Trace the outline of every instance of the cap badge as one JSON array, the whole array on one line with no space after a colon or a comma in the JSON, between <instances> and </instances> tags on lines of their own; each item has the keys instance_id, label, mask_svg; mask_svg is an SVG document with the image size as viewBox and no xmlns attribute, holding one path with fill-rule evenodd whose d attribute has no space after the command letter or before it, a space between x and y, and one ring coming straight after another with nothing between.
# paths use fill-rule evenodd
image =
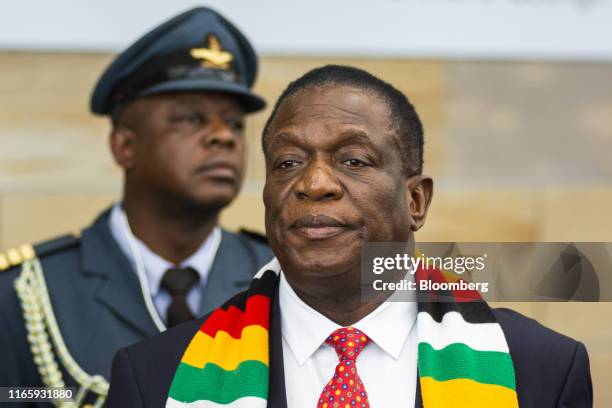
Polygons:
<instances>
[{"instance_id":1,"label":"cap badge","mask_svg":"<svg viewBox=\"0 0 612 408\"><path fill-rule=\"evenodd\" d=\"M206 40L207 44L207 48L194 48L190 50L190 53L193 58L201 60L201 65L204 67L211 67L223 69L227 69L230 67L230 63L234 57L230 52L223 50L219 41L214 34L209 34Z\"/></svg>"}]
</instances>

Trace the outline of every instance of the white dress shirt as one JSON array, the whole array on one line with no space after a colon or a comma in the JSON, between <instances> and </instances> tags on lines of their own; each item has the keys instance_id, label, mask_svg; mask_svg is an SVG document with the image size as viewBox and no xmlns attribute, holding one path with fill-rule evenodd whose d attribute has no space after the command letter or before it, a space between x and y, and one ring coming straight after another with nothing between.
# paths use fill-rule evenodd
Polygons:
<instances>
[{"instance_id":1,"label":"white dress shirt","mask_svg":"<svg viewBox=\"0 0 612 408\"><path fill-rule=\"evenodd\" d=\"M414 407L416 390L417 352L416 318L417 310L415 302L386 302L352 326L364 332L371 340L358 357L356 361L357 371L364 385L372 408L401 407ZM335 330L341 327L313 309L300 299L291 287L281 271L279 294L286 393L288 408L316 408L319 397L325 385L332 377L339 360L334 349L323 342Z\"/></svg>"},{"instance_id":2,"label":"white dress shirt","mask_svg":"<svg viewBox=\"0 0 612 408\"><path fill-rule=\"evenodd\" d=\"M172 299L171 295L161 287L161 282L166 270L178 267L155 253L142 241L134 236L137 252L136 256L140 256L143 262L148 285L155 306L163 320L167 322L167 311ZM187 296L187 302L192 312L197 316L199 312L202 292L206 284L208 275L216 254L221 238L220 228L216 227L194 254L177 266L181 268L192 267L197 271L200 277L199 281L190 291ZM116 204L112 209L109 220L109 226L114 239L132 264L134 271L136 270L135 261L128 242L123 222L124 212L120 204Z\"/></svg>"}]
</instances>

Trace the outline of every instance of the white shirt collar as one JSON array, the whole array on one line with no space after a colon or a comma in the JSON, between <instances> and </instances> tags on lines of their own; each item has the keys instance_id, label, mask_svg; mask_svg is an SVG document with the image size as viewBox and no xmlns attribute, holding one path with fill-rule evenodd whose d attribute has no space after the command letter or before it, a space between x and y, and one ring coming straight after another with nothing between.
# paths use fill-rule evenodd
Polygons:
<instances>
[{"instance_id":1,"label":"white shirt collar","mask_svg":"<svg viewBox=\"0 0 612 408\"><path fill-rule=\"evenodd\" d=\"M200 276L199 286L205 285L212 264L211 260L214 260L221 238L221 232L219 227L215 227L213 231L196 251L187 259L178 266L182 268L187 267L193 267ZM168 269L176 266L151 250L146 244L136 237L134 237L137 249L145 267L145 271L150 292L154 296L159 292L161 281L165 273ZM109 225L113 236L124 253L135 268L135 261L124 231L122 218L124 215L124 211L118 202L112 208L109 220Z\"/></svg>"},{"instance_id":2,"label":"white shirt collar","mask_svg":"<svg viewBox=\"0 0 612 408\"><path fill-rule=\"evenodd\" d=\"M341 327L309 306L299 298L287 281L282 270L280 276L279 298L282 334L300 366L304 364L324 343L325 339L335 330ZM385 302L352 326L362 331L380 348L395 359L399 359L402 350L410 333L415 327L417 312L416 302Z\"/></svg>"}]
</instances>

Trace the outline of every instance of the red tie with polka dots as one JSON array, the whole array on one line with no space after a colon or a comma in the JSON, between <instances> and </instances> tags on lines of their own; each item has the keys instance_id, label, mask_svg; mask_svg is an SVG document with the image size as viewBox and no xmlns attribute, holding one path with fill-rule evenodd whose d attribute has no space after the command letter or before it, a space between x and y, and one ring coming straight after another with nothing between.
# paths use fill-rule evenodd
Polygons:
<instances>
[{"instance_id":1,"label":"red tie with polka dots","mask_svg":"<svg viewBox=\"0 0 612 408\"><path fill-rule=\"evenodd\" d=\"M337 329L326 339L325 343L335 348L340 361L336 367L333 378L327 383L322 392L316 408L370 408L366 391L360 378L357 372L356 361L362 350L369 344L370 340L365 334L357 329L350 327Z\"/></svg>"}]
</instances>

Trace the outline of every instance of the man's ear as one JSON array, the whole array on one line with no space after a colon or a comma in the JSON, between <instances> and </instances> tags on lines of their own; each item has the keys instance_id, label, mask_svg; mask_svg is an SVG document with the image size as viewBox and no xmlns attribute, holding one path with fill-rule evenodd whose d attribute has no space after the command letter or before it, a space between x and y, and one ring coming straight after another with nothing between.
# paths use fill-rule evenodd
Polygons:
<instances>
[{"instance_id":1,"label":"man's ear","mask_svg":"<svg viewBox=\"0 0 612 408\"><path fill-rule=\"evenodd\" d=\"M134 164L136 135L134 131L123 125L117 125L112 130L110 136L110 145L113 156L117 164L127 171L132 168Z\"/></svg>"},{"instance_id":2,"label":"man's ear","mask_svg":"<svg viewBox=\"0 0 612 408\"><path fill-rule=\"evenodd\" d=\"M411 217L411 231L418 231L424 224L433 195L433 181L431 177L424 175L417 175L408 178L406 181L406 194L410 196L406 197L409 204L409 209Z\"/></svg>"}]
</instances>

